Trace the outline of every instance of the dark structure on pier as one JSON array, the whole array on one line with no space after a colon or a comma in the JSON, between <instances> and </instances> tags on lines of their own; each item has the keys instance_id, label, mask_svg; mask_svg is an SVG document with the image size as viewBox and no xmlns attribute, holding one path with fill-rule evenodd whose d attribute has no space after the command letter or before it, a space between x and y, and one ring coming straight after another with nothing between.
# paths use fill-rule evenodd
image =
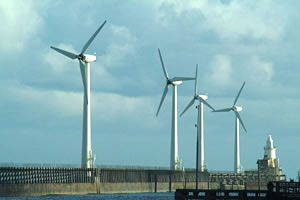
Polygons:
<instances>
[{"instance_id":1,"label":"dark structure on pier","mask_svg":"<svg viewBox=\"0 0 300 200\"><path fill-rule=\"evenodd\" d=\"M253 200L291 200L300 199L300 182L276 182L268 182L268 190L210 190L206 190L184 189L180 189L176 190L175 196L175 200L215 200L219 199L244 200L252 199Z\"/></svg>"}]
</instances>

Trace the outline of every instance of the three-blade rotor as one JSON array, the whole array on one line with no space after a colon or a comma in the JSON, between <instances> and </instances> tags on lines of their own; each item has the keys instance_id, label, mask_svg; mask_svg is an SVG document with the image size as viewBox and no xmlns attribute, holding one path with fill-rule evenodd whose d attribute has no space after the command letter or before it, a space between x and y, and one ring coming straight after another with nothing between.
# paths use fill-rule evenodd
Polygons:
<instances>
[{"instance_id":1,"label":"three-blade rotor","mask_svg":"<svg viewBox=\"0 0 300 200\"><path fill-rule=\"evenodd\" d=\"M196 66L195 81L195 85L194 96L193 98L183 111L180 115L180 117L194 104L195 100L199 100L197 101L201 102L213 110L216 110L206 101L207 97L208 96L203 95L199 95L198 93L197 84L197 79L198 67L198 63Z\"/></svg>"},{"instance_id":2,"label":"three-blade rotor","mask_svg":"<svg viewBox=\"0 0 300 200\"><path fill-rule=\"evenodd\" d=\"M174 82L193 80L195 80L195 78L191 77L177 77L169 78L167 71L165 67L161 53L159 48L158 47L158 51L161 63L165 78L166 78L166 84L164 88L160 103L157 111L156 116L158 116L160 109L168 92L168 86L171 85L175 85L176 83Z\"/></svg>"},{"instance_id":3,"label":"three-blade rotor","mask_svg":"<svg viewBox=\"0 0 300 200\"><path fill-rule=\"evenodd\" d=\"M60 53L72 59L75 59L76 58L83 61L84 63L83 56L83 55L94 39L103 27L105 25L106 21L103 22L103 23L96 31L86 43L83 47L81 53L77 55L73 53L66 51L56 47L51 46L51 48Z\"/></svg>"},{"instance_id":4,"label":"three-blade rotor","mask_svg":"<svg viewBox=\"0 0 300 200\"><path fill-rule=\"evenodd\" d=\"M106 22L106 19L102 24L91 37L86 43L83 47L80 53L80 54L77 55L73 53L69 52L59 48L51 46L51 48L60 53L64 55L69 58L74 59L76 59L76 57L79 61L80 70L84 87L84 92L87 102L87 95L86 80L86 76L85 63L87 63L87 61L85 59L84 54L87 49L100 31L102 29Z\"/></svg>"},{"instance_id":5,"label":"three-blade rotor","mask_svg":"<svg viewBox=\"0 0 300 200\"><path fill-rule=\"evenodd\" d=\"M246 133L247 131L247 130L245 126L239 113L242 109L241 107L236 106L236 104L243 89L246 82L244 82L241 87L235 99L232 107L223 109L214 110L213 112L225 112L234 111L235 114L237 118L241 124L243 128L245 131Z\"/></svg>"}]
</instances>

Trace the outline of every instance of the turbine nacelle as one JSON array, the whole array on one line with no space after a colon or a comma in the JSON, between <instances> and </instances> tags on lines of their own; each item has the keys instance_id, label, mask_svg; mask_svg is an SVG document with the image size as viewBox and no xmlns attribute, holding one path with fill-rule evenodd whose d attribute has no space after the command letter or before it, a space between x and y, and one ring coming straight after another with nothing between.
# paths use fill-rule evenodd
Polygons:
<instances>
[{"instance_id":1,"label":"turbine nacelle","mask_svg":"<svg viewBox=\"0 0 300 200\"><path fill-rule=\"evenodd\" d=\"M82 54L84 55L78 56L81 58L79 59L86 63L89 63L97 61L96 60L96 56L94 55Z\"/></svg>"},{"instance_id":2,"label":"turbine nacelle","mask_svg":"<svg viewBox=\"0 0 300 200\"><path fill-rule=\"evenodd\" d=\"M242 107L240 106L233 106L233 109L232 107L233 111L238 112L242 111Z\"/></svg>"},{"instance_id":3,"label":"turbine nacelle","mask_svg":"<svg viewBox=\"0 0 300 200\"><path fill-rule=\"evenodd\" d=\"M173 81L172 79L168 79L166 80L167 84L167 85L171 85L175 86L176 85L180 85L184 82L180 80Z\"/></svg>"},{"instance_id":4,"label":"turbine nacelle","mask_svg":"<svg viewBox=\"0 0 300 200\"><path fill-rule=\"evenodd\" d=\"M208 96L204 95L196 95L196 99L200 99L207 100L208 98Z\"/></svg>"},{"instance_id":5,"label":"turbine nacelle","mask_svg":"<svg viewBox=\"0 0 300 200\"><path fill-rule=\"evenodd\" d=\"M170 84L175 85L173 86L179 85L183 83L183 81L170 81Z\"/></svg>"}]
</instances>

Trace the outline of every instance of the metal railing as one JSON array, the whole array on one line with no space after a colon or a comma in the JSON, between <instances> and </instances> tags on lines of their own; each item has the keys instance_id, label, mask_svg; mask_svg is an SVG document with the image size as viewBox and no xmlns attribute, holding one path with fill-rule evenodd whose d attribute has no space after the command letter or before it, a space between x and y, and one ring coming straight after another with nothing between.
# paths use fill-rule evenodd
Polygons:
<instances>
[{"instance_id":1,"label":"metal railing","mask_svg":"<svg viewBox=\"0 0 300 200\"><path fill-rule=\"evenodd\" d=\"M2 167L0 170L0 184L30 184L53 183L94 183L96 175L96 169L92 169L70 168L26 168L6 167Z\"/></svg>"}]
</instances>

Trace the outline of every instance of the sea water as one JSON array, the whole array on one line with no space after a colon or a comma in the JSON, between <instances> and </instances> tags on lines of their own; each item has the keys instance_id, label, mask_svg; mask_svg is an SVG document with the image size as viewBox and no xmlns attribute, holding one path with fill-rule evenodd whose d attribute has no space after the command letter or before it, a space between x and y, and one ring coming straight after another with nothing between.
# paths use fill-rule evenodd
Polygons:
<instances>
[{"instance_id":1,"label":"sea water","mask_svg":"<svg viewBox=\"0 0 300 200\"><path fill-rule=\"evenodd\" d=\"M174 193L169 192L171 193L140 193L120 194L108 194L88 195L53 195L37 197L0 197L0 200L52 200L174 200Z\"/></svg>"}]
</instances>

